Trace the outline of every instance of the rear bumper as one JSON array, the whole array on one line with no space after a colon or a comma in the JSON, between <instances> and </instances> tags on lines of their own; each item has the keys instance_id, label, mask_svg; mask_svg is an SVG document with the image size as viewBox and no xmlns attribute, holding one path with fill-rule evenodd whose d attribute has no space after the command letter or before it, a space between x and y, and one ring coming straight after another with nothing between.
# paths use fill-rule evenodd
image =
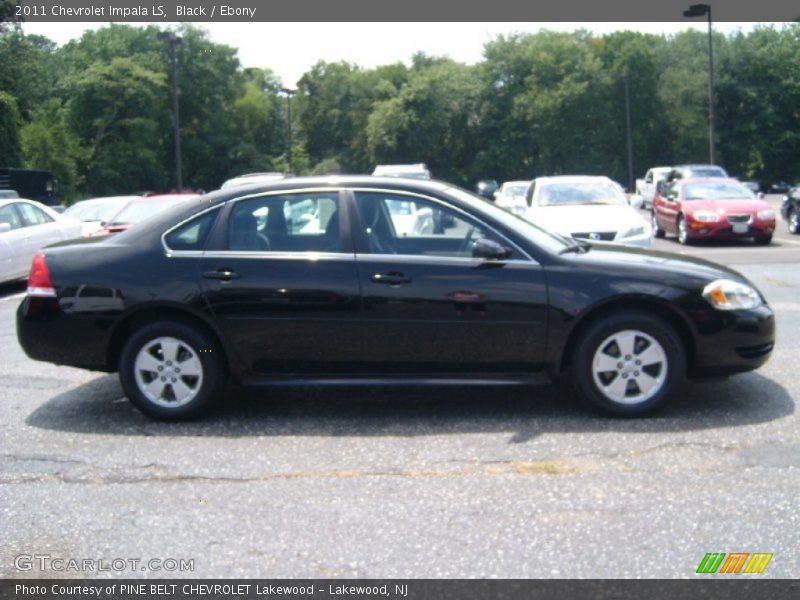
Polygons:
<instances>
[{"instance_id":1,"label":"rear bumper","mask_svg":"<svg viewBox=\"0 0 800 600\"><path fill-rule=\"evenodd\" d=\"M25 297L17 310L17 335L20 345L28 357L40 361L92 370L109 371L106 351L111 327L111 321L93 316L84 316L66 315L60 308L56 298L36 298Z\"/></svg>"},{"instance_id":2,"label":"rear bumper","mask_svg":"<svg viewBox=\"0 0 800 600\"><path fill-rule=\"evenodd\" d=\"M775 339L775 315L767 305L756 309L725 312L712 309L702 315L695 315L695 324L698 328L694 366L690 371L690 376L704 377L711 376L723 376L757 369L768 361L774 347Z\"/></svg>"}]
</instances>

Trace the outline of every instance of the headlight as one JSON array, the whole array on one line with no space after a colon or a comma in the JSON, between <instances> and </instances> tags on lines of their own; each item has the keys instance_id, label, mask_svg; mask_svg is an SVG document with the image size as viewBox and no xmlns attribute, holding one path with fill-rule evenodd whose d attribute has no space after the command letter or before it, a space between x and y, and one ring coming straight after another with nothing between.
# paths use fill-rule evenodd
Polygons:
<instances>
[{"instance_id":1,"label":"headlight","mask_svg":"<svg viewBox=\"0 0 800 600\"><path fill-rule=\"evenodd\" d=\"M714 212L703 210L699 210L692 213L691 217L695 220L701 222L718 222L720 218L718 214Z\"/></svg>"},{"instance_id":2,"label":"headlight","mask_svg":"<svg viewBox=\"0 0 800 600\"><path fill-rule=\"evenodd\" d=\"M724 279L720 279L709 283L703 290L703 297L713 306L717 309L722 310L752 309L756 308L762 304L761 298L755 289L745 284L730 280Z\"/></svg>"},{"instance_id":3,"label":"headlight","mask_svg":"<svg viewBox=\"0 0 800 600\"><path fill-rule=\"evenodd\" d=\"M629 229L623 233L620 237L620 239L624 239L642 236L646 235L648 232L649 226L642 224L644 225L635 226Z\"/></svg>"},{"instance_id":4,"label":"headlight","mask_svg":"<svg viewBox=\"0 0 800 600\"><path fill-rule=\"evenodd\" d=\"M775 214L774 210L770 209L765 209L758 212L757 215L758 219L765 220L770 220L775 218Z\"/></svg>"}]
</instances>

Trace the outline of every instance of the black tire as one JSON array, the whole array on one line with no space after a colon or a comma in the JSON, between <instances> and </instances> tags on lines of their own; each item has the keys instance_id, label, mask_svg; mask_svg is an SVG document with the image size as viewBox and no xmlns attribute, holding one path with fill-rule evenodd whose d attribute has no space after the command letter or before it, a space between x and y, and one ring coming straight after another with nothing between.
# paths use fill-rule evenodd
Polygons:
<instances>
[{"instance_id":1,"label":"black tire","mask_svg":"<svg viewBox=\"0 0 800 600\"><path fill-rule=\"evenodd\" d=\"M648 312L627 311L611 314L590 324L577 341L570 365L570 375L576 394L581 401L607 414L618 416L638 416L652 412L680 393L685 385L686 369L685 349L680 338L672 326L662 319ZM616 345L616 339L631 340L632 353L615 356L615 351L622 350L626 344ZM603 367L609 359L612 364L607 372ZM619 398L612 397L615 390L620 392ZM649 389L650 379L656 382ZM614 386L623 386L621 390Z\"/></svg>"},{"instance_id":2,"label":"black tire","mask_svg":"<svg viewBox=\"0 0 800 600\"><path fill-rule=\"evenodd\" d=\"M656 213L654 209L651 213L651 224L653 232L655 237L660 239L665 237L665 230L661 229L657 222Z\"/></svg>"},{"instance_id":3,"label":"black tire","mask_svg":"<svg viewBox=\"0 0 800 600\"><path fill-rule=\"evenodd\" d=\"M153 419L167 421L179 421L195 419L208 413L222 396L227 382L227 365L221 350L211 336L191 325L180 321L158 321L135 330L123 347L118 367L121 384L128 398L135 407ZM155 393L150 398L145 391L152 382ZM167 353L174 355L174 361L168 361ZM159 367L145 369L151 363ZM137 358L140 362L137 369ZM157 375L156 368L161 370Z\"/></svg>"},{"instance_id":4,"label":"black tire","mask_svg":"<svg viewBox=\"0 0 800 600\"><path fill-rule=\"evenodd\" d=\"M679 215L677 222L677 238L679 243L683 245L692 245L692 239L689 234L685 219L683 215Z\"/></svg>"},{"instance_id":5,"label":"black tire","mask_svg":"<svg viewBox=\"0 0 800 600\"><path fill-rule=\"evenodd\" d=\"M755 237L755 240L754 240L757 245L769 245L772 241L773 237L772 234L767 234L769 235L764 235Z\"/></svg>"},{"instance_id":6,"label":"black tire","mask_svg":"<svg viewBox=\"0 0 800 600\"><path fill-rule=\"evenodd\" d=\"M788 212L787 217L787 223L788 231L792 234L796 234L800 233L800 216L797 211L797 210L793 208Z\"/></svg>"}]
</instances>

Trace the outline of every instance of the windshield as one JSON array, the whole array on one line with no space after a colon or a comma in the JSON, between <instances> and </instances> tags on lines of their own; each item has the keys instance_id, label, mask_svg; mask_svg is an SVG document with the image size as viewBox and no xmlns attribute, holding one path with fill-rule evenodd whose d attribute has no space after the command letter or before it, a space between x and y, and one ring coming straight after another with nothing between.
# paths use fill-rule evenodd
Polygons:
<instances>
[{"instance_id":1,"label":"windshield","mask_svg":"<svg viewBox=\"0 0 800 600\"><path fill-rule=\"evenodd\" d=\"M169 200L153 201L148 200L139 202L133 202L126 207L112 218L110 225L131 224L137 223L170 207L176 204L176 200Z\"/></svg>"},{"instance_id":2,"label":"windshield","mask_svg":"<svg viewBox=\"0 0 800 600\"><path fill-rule=\"evenodd\" d=\"M65 210L63 216L76 219L84 222L99 221L106 221L115 215L129 200L109 200L107 201L93 201L79 202Z\"/></svg>"},{"instance_id":3,"label":"windshield","mask_svg":"<svg viewBox=\"0 0 800 600\"><path fill-rule=\"evenodd\" d=\"M754 199L754 193L741 184L730 182L723 182L721 183L697 183L687 184L684 188L684 198L687 200L699 200Z\"/></svg>"},{"instance_id":4,"label":"windshield","mask_svg":"<svg viewBox=\"0 0 800 600\"><path fill-rule=\"evenodd\" d=\"M479 214L484 213L490 214L493 218L518 235L529 240L537 246L552 253L557 253L575 242L573 240L565 238L557 233L551 232L531 223L512 213L487 202L481 197L456 187L451 187L445 190L453 196L466 203Z\"/></svg>"},{"instance_id":5,"label":"windshield","mask_svg":"<svg viewBox=\"0 0 800 600\"><path fill-rule=\"evenodd\" d=\"M521 184L519 185L507 186L503 188L503 194L509 196L516 198L523 198L525 195L529 186L526 184L523 185Z\"/></svg>"},{"instance_id":6,"label":"windshield","mask_svg":"<svg viewBox=\"0 0 800 600\"><path fill-rule=\"evenodd\" d=\"M537 205L542 206L575 205L627 205L626 201L621 191L611 182L598 181L600 182L585 182L541 183L539 193L537 197Z\"/></svg>"}]
</instances>

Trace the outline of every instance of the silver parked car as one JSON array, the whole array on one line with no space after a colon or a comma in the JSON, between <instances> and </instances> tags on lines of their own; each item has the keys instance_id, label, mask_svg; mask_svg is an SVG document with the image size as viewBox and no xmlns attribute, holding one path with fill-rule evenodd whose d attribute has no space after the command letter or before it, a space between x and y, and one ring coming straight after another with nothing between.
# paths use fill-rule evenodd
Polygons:
<instances>
[{"instance_id":1,"label":"silver parked car","mask_svg":"<svg viewBox=\"0 0 800 600\"><path fill-rule=\"evenodd\" d=\"M28 276L32 260L37 251L46 246L56 242L81 237L81 222L61 215L50 208L34 201L23 199L0 200L0 283Z\"/></svg>"}]
</instances>

